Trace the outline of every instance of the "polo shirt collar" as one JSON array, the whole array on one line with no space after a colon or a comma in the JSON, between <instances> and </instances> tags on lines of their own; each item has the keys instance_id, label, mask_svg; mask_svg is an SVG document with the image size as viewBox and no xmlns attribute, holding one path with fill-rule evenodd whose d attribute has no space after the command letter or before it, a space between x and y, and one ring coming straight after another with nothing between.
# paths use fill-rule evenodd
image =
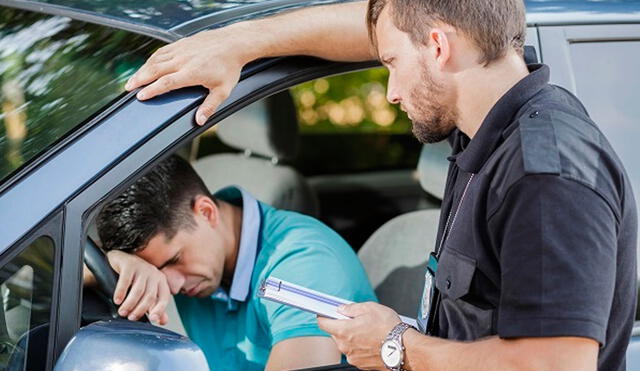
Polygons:
<instances>
[{"instance_id":1,"label":"polo shirt collar","mask_svg":"<svg viewBox=\"0 0 640 371\"><path fill-rule=\"evenodd\" d=\"M462 152L455 156L455 160L458 167L465 172L474 173L478 172L498 146L502 137L503 132L510 126L521 107L543 89L548 84L550 72L548 66L541 64L529 64L528 68L530 73L505 93L492 108L482 123L477 133Z\"/></svg>"},{"instance_id":2,"label":"polo shirt collar","mask_svg":"<svg viewBox=\"0 0 640 371\"><path fill-rule=\"evenodd\" d=\"M258 201L246 191L239 187L233 186L222 189L215 193L213 197L238 205L242 205L242 221L239 247L235 269L230 288L228 293L223 288L219 288L211 297L217 300L227 301L231 311L237 309L237 302L242 302L246 301L250 290L251 279L259 246L259 235L261 219L261 215Z\"/></svg>"}]
</instances>

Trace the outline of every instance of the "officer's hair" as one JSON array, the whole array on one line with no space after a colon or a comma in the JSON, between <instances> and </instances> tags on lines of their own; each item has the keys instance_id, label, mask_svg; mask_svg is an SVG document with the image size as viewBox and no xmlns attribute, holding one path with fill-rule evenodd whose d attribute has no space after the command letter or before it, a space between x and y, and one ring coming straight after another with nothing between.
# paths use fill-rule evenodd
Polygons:
<instances>
[{"instance_id":1,"label":"officer's hair","mask_svg":"<svg viewBox=\"0 0 640 371\"><path fill-rule=\"evenodd\" d=\"M196 225L192 210L193 205L197 196L202 195L209 197L215 202L202 180L188 162L175 155L163 161L129 187L115 199L104 206L97 218L97 228L100 239L105 250L111 250L115 249L130 252L138 251L144 248L153 237L160 233L164 234L167 239L173 238L180 229L187 229L192 230Z\"/></svg>"},{"instance_id":2,"label":"officer's hair","mask_svg":"<svg viewBox=\"0 0 640 371\"><path fill-rule=\"evenodd\" d=\"M463 33L478 46L482 54L479 63L486 65L504 56L512 48L522 55L526 31L525 5L522 0L369 0L367 15L367 23L370 39L373 45L377 47L375 29L380 13L389 4L393 23L398 29L408 34L414 44L428 45L428 29L434 26L434 22L441 22L452 26Z\"/></svg>"}]
</instances>

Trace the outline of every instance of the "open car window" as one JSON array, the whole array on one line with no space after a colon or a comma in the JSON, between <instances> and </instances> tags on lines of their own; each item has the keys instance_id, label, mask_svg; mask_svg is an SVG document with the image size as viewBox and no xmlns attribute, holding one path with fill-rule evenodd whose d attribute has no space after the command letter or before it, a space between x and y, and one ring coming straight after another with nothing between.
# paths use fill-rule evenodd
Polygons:
<instances>
[{"instance_id":1,"label":"open car window","mask_svg":"<svg viewBox=\"0 0 640 371\"><path fill-rule=\"evenodd\" d=\"M77 21L65 17L44 15L16 9L0 8L0 182L4 182L8 176L99 111L124 91L123 86L126 80L161 43L147 37Z\"/></svg>"}]
</instances>

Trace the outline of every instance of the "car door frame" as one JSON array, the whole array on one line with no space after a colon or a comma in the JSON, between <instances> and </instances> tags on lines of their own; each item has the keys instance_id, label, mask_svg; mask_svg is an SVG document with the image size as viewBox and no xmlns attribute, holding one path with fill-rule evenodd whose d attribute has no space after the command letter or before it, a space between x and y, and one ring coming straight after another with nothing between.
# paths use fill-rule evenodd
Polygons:
<instances>
[{"instance_id":1,"label":"car door frame","mask_svg":"<svg viewBox=\"0 0 640 371\"><path fill-rule=\"evenodd\" d=\"M262 61L254 65L252 74L244 73L245 78L241 81L207 124L201 127L194 125L195 110L204 98L204 88L181 89L146 102L136 100L134 94L128 95L125 103L94 126L91 131L79 139L74 153L70 153L68 157L79 156L78 148L101 148L107 143L113 144L110 160L104 156L92 162L90 172L96 175L65 203L64 242L64 254L67 258L61 275L60 288L65 294L65 300L60 302L58 323L53 358L58 358L66 345L73 337L80 327L82 291L81 282L83 249L89 222L101 204L117 195L142 174L182 145L190 141L226 117L256 101L300 83L316 78L378 66L376 61L352 63L331 62L311 57L289 57ZM139 127L128 131L132 124Z\"/></svg>"}]
</instances>

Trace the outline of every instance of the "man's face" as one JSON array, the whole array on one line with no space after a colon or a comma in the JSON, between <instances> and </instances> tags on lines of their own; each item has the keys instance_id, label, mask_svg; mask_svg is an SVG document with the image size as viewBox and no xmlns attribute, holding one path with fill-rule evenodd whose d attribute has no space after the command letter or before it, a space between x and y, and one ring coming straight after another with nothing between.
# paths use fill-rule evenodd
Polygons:
<instances>
[{"instance_id":1,"label":"man's face","mask_svg":"<svg viewBox=\"0 0 640 371\"><path fill-rule=\"evenodd\" d=\"M181 293L188 296L206 297L212 294L220 285L224 268L225 256L221 241L215 229L210 226L206 219L200 216L196 216L196 229L181 228L174 237L167 241L165 233L159 233L151 239L145 248L135 254L157 267L166 275L169 285L172 294Z\"/></svg>"},{"instance_id":2,"label":"man's face","mask_svg":"<svg viewBox=\"0 0 640 371\"><path fill-rule=\"evenodd\" d=\"M388 84L387 99L393 104L400 104L402 110L406 111L413 124L412 132L421 143L431 143L440 141L446 138L456 126L458 119L456 104L456 88L451 81L447 80L439 70L435 61L435 50L426 46L414 44L407 33L402 32L393 23L390 4L381 13L376 26L376 34L380 59L390 72Z\"/></svg>"}]
</instances>

